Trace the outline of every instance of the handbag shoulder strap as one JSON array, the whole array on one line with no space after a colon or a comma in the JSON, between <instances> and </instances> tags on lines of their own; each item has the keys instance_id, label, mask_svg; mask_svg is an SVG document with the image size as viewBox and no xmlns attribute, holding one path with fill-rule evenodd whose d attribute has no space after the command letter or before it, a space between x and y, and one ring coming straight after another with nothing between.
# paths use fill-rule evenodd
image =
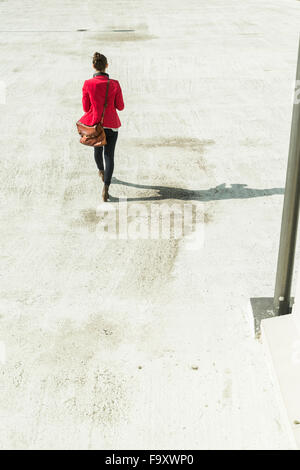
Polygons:
<instances>
[{"instance_id":1,"label":"handbag shoulder strap","mask_svg":"<svg viewBox=\"0 0 300 470\"><path fill-rule=\"evenodd\" d=\"M102 126L103 122L105 110L107 106L107 99L108 95L109 83L110 79L108 78L107 84L105 97L105 101L103 110L100 123L101 123Z\"/></svg>"}]
</instances>

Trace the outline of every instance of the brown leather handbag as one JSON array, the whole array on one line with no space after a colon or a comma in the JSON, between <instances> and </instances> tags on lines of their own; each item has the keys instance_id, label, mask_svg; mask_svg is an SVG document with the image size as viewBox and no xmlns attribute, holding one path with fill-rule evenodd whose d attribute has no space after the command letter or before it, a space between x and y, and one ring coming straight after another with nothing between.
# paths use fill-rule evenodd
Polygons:
<instances>
[{"instance_id":1,"label":"brown leather handbag","mask_svg":"<svg viewBox=\"0 0 300 470\"><path fill-rule=\"evenodd\" d=\"M109 85L109 78L108 80L106 90L105 101L103 110L100 122L92 126L85 125L79 121L76 122L77 129L80 136L80 142L84 145L98 147L106 145L107 141L106 140L106 135L103 127L103 122L105 110L107 106L107 101Z\"/></svg>"}]
</instances>

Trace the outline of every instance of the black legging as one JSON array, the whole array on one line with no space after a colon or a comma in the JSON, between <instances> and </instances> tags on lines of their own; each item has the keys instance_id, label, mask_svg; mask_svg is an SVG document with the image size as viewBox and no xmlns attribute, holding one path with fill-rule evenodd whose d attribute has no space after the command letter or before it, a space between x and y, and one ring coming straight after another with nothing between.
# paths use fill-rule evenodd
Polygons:
<instances>
[{"instance_id":1,"label":"black legging","mask_svg":"<svg viewBox=\"0 0 300 470\"><path fill-rule=\"evenodd\" d=\"M118 135L118 131L114 131L106 128L104 129L106 136L107 143L104 147L105 170L104 175L104 182L106 185L110 185L113 172L114 168L114 152L117 139ZM96 164L99 170L104 170L103 159L103 147L94 147L94 156Z\"/></svg>"}]
</instances>

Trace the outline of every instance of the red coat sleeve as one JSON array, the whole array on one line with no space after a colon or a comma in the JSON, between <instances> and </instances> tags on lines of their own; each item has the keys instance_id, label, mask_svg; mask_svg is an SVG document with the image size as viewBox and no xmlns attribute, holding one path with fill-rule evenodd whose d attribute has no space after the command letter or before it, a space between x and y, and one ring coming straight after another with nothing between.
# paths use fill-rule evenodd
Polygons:
<instances>
[{"instance_id":1,"label":"red coat sleeve","mask_svg":"<svg viewBox=\"0 0 300 470\"><path fill-rule=\"evenodd\" d=\"M83 109L85 112L89 111L91 104L90 99L87 88L86 82L85 80L82 90L82 101Z\"/></svg>"},{"instance_id":2,"label":"red coat sleeve","mask_svg":"<svg viewBox=\"0 0 300 470\"><path fill-rule=\"evenodd\" d=\"M115 94L115 99L114 104L116 109L120 110L120 111L124 109L124 104L122 92L119 82L118 81L118 86L116 96Z\"/></svg>"}]
</instances>

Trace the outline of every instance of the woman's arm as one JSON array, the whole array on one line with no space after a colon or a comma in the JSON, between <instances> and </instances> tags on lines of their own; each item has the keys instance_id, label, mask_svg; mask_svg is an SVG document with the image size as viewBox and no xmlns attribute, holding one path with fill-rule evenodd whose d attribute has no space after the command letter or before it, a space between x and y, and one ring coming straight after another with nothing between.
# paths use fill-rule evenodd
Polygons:
<instances>
[{"instance_id":1,"label":"woman's arm","mask_svg":"<svg viewBox=\"0 0 300 470\"><path fill-rule=\"evenodd\" d=\"M119 82L118 81L118 85L117 92L116 92L114 104L116 109L120 110L120 111L124 109L124 104L122 92Z\"/></svg>"},{"instance_id":2,"label":"woman's arm","mask_svg":"<svg viewBox=\"0 0 300 470\"><path fill-rule=\"evenodd\" d=\"M83 109L85 112L89 111L91 104L89 95L87 89L86 82L85 80L82 90L82 101Z\"/></svg>"}]
</instances>

